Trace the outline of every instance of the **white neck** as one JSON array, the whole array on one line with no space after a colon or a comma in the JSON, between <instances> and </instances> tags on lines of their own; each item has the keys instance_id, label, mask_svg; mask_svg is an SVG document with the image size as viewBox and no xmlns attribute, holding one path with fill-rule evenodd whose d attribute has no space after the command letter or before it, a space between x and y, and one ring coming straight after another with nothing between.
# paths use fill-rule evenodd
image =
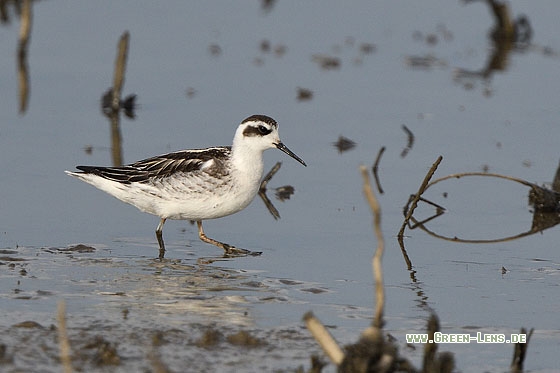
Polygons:
<instances>
[{"instance_id":1,"label":"white neck","mask_svg":"<svg viewBox=\"0 0 560 373\"><path fill-rule=\"evenodd\" d=\"M264 150L252 148L245 144L239 145L234 142L232 149L232 160L231 158L232 165L239 173L239 177L244 179L243 182L254 183L259 183L261 178L262 178L264 165L262 155Z\"/></svg>"}]
</instances>

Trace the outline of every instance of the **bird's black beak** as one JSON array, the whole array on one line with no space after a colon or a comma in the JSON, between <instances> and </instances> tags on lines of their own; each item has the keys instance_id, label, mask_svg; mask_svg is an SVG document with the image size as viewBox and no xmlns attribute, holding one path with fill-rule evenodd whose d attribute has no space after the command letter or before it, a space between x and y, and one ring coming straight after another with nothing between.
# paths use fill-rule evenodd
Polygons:
<instances>
[{"instance_id":1,"label":"bird's black beak","mask_svg":"<svg viewBox=\"0 0 560 373\"><path fill-rule=\"evenodd\" d=\"M274 145L283 152L287 154L302 164L302 165L307 166L305 162L289 149L282 143L281 142Z\"/></svg>"}]
</instances>

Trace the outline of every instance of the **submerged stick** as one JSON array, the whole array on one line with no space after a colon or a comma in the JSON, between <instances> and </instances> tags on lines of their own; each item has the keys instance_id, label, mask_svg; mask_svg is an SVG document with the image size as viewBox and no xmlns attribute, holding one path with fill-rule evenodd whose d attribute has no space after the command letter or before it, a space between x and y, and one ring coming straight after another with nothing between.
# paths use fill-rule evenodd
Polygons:
<instances>
[{"instance_id":1,"label":"submerged stick","mask_svg":"<svg viewBox=\"0 0 560 373\"><path fill-rule=\"evenodd\" d=\"M67 334L66 326L65 311L65 301L61 300L58 304L57 316L58 324L58 334L60 354L60 359L64 369L64 373L71 373L72 369L70 353L70 346Z\"/></svg>"},{"instance_id":2,"label":"submerged stick","mask_svg":"<svg viewBox=\"0 0 560 373\"><path fill-rule=\"evenodd\" d=\"M374 218L373 222L375 235L378 241L378 243L372 262L372 266L375 283L375 289L376 309L374 318L372 322L372 326L382 329L383 323L384 295L383 275L381 262L384 250L384 241L381 226L381 213L380 206L373 192L366 167L362 165L360 168L363 179L363 190L366 198L372 211Z\"/></svg>"},{"instance_id":3,"label":"submerged stick","mask_svg":"<svg viewBox=\"0 0 560 373\"><path fill-rule=\"evenodd\" d=\"M303 318L307 328L319 344L332 363L339 367L344 358L344 353L337 343L328 331L320 321L314 316L312 312L307 312Z\"/></svg>"}]
</instances>

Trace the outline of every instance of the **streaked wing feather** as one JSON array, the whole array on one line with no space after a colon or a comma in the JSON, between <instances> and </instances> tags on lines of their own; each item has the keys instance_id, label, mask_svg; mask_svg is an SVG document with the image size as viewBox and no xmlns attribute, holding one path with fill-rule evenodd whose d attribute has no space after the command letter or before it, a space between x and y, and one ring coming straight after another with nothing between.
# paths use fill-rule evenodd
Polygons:
<instances>
[{"instance_id":1,"label":"streaked wing feather","mask_svg":"<svg viewBox=\"0 0 560 373\"><path fill-rule=\"evenodd\" d=\"M155 178L163 178L177 172L182 172L186 173L201 170L201 167L209 160L225 161L231 153L231 147L216 147L212 148L195 150L187 150L170 153L153 157L127 165L119 167L76 166L77 168L85 173L91 173L102 177L111 180L126 184L133 182L143 182Z\"/></svg>"}]
</instances>

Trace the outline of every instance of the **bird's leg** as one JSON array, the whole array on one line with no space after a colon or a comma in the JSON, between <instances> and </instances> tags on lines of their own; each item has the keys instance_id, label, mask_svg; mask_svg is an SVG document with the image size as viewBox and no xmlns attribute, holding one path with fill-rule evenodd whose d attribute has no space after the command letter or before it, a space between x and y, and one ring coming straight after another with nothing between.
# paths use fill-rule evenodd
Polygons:
<instances>
[{"instance_id":1,"label":"bird's leg","mask_svg":"<svg viewBox=\"0 0 560 373\"><path fill-rule=\"evenodd\" d=\"M208 237L204 232L202 225L202 221L198 220L197 222L199 237L202 241L216 246L224 250L226 255L260 255L262 252L252 252L248 250L237 248L231 245L216 240Z\"/></svg>"},{"instance_id":2,"label":"bird's leg","mask_svg":"<svg viewBox=\"0 0 560 373\"><path fill-rule=\"evenodd\" d=\"M222 249L227 253L232 249L236 249L236 248L230 245L213 239L206 236L203 229L202 225L202 221L198 220L197 222L199 237L202 241L216 246Z\"/></svg>"},{"instance_id":3,"label":"bird's leg","mask_svg":"<svg viewBox=\"0 0 560 373\"><path fill-rule=\"evenodd\" d=\"M163 226L166 220L165 218L162 218L156 229L156 236L159 246L159 258L161 261L164 257L165 253L165 248L162 233Z\"/></svg>"}]
</instances>

